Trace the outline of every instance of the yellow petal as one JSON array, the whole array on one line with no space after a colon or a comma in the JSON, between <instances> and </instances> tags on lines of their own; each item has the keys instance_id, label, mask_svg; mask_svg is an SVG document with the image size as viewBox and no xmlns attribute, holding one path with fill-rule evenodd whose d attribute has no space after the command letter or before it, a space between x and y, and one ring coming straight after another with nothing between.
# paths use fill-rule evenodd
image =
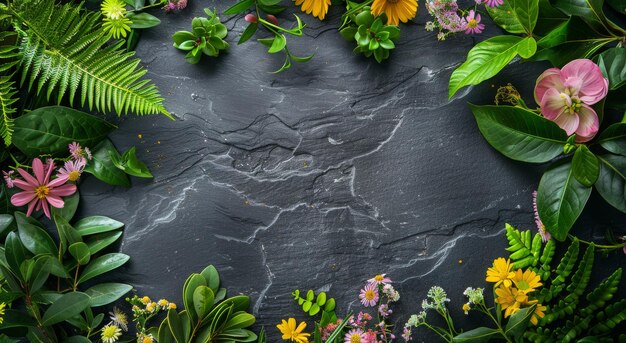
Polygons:
<instances>
[{"instance_id":1,"label":"yellow petal","mask_svg":"<svg viewBox=\"0 0 626 343\"><path fill-rule=\"evenodd\" d=\"M295 318L289 318L288 322L289 328L291 332L295 331L296 327L296 322Z\"/></svg>"},{"instance_id":2,"label":"yellow petal","mask_svg":"<svg viewBox=\"0 0 626 343\"><path fill-rule=\"evenodd\" d=\"M300 333L306 328L307 324L305 322L301 322L298 326L296 330L294 330L298 333Z\"/></svg>"}]
</instances>

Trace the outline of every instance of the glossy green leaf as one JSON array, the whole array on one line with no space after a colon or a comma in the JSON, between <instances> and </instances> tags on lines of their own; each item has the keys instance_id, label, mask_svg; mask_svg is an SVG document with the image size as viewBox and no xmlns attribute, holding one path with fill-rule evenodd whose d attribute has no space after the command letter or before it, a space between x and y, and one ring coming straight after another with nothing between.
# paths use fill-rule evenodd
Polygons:
<instances>
[{"instance_id":1,"label":"glossy green leaf","mask_svg":"<svg viewBox=\"0 0 626 343\"><path fill-rule=\"evenodd\" d=\"M86 166L85 171L93 175L100 180L113 185L126 187L130 187L130 182L126 173L115 166L110 156L121 158L115 146L107 139L106 139L93 149L93 159Z\"/></svg>"},{"instance_id":2,"label":"glossy green leaf","mask_svg":"<svg viewBox=\"0 0 626 343\"><path fill-rule=\"evenodd\" d=\"M587 23L596 31L602 33L614 32L623 34L626 33L625 31L607 19L602 9L604 1L602 0L556 0L553 5L568 15L577 16L584 20Z\"/></svg>"},{"instance_id":3,"label":"glossy green leaf","mask_svg":"<svg viewBox=\"0 0 626 343\"><path fill-rule=\"evenodd\" d=\"M20 212L15 212L16 221L17 223L19 236L22 243L29 251L36 255L41 254L45 254L56 255L58 251L56 244L47 232L43 229L37 226L31 224L26 221L26 216Z\"/></svg>"},{"instance_id":4,"label":"glossy green leaf","mask_svg":"<svg viewBox=\"0 0 626 343\"><path fill-rule=\"evenodd\" d=\"M272 44L268 50L268 53L276 53L281 51L285 48L286 44L286 39L284 35L280 34L276 34L272 43Z\"/></svg>"},{"instance_id":5,"label":"glossy green leaf","mask_svg":"<svg viewBox=\"0 0 626 343\"><path fill-rule=\"evenodd\" d=\"M50 272L48 266L50 260L55 258L51 256L43 256L36 259L35 263L33 263L32 268L29 272L28 280L29 286L29 291L33 294L39 291L44 284L47 280L49 276Z\"/></svg>"},{"instance_id":6,"label":"glossy green leaf","mask_svg":"<svg viewBox=\"0 0 626 343\"><path fill-rule=\"evenodd\" d=\"M532 306L520 309L512 315L511 315L505 328L505 334L509 337L514 338L515 341L520 340L525 331L535 310L536 305L532 305Z\"/></svg>"},{"instance_id":7,"label":"glossy green leaf","mask_svg":"<svg viewBox=\"0 0 626 343\"><path fill-rule=\"evenodd\" d=\"M187 342L185 333L184 332L183 325L180 317L176 310L169 310L167 316L167 320L170 331L173 338L177 343L183 343Z\"/></svg>"},{"instance_id":8,"label":"glossy green leaf","mask_svg":"<svg viewBox=\"0 0 626 343\"><path fill-rule=\"evenodd\" d=\"M614 90L621 87L626 84L626 48L619 47L621 48L611 48L603 52L597 56L597 63L605 76L609 81L609 89Z\"/></svg>"},{"instance_id":9,"label":"glossy green leaf","mask_svg":"<svg viewBox=\"0 0 626 343\"><path fill-rule=\"evenodd\" d=\"M217 270L213 265L209 265L200 273L205 279L209 288L211 288L214 293L218 293L220 283L220 279L219 274Z\"/></svg>"},{"instance_id":10,"label":"glossy green leaf","mask_svg":"<svg viewBox=\"0 0 626 343\"><path fill-rule=\"evenodd\" d=\"M13 144L30 158L45 154L67 154L69 143L77 142L84 146L92 147L101 141L116 127L95 116L70 108L59 106L52 106L48 107L42 107L22 115L14 120Z\"/></svg>"},{"instance_id":11,"label":"glossy green leaf","mask_svg":"<svg viewBox=\"0 0 626 343\"><path fill-rule=\"evenodd\" d=\"M130 12L125 16L133 22L129 26L134 29L144 29L153 27L157 26L162 22L158 18L148 13L144 12L140 13Z\"/></svg>"},{"instance_id":12,"label":"glossy green leaf","mask_svg":"<svg viewBox=\"0 0 626 343\"><path fill-rule=\"evenodd\" d=\"M554 123L530 111L518 107L502 106L478 106L470 104L470 108L475 116L480 131L490 145L503 154L511 159L533 163L541 163L549 161L561 154L567 139L566 133Z\"/></svg>"},{"instance_id":13,"label":"glossy green leaf","mask_svg":"<svg viewBox=\"0 0 626 343\"><path fill-rule=\"evenodd\" d=\"M237 44L241 44L247 41L254 35L257 30L258 26L258 23L250 23L246 28L242 34Z\"/></svg>"},{"instance_id":14,"label":"glossy green leaf","mask_svg":"<svg viewBox=\"0 0 626 343\"><path fill-rule=\"evenodd\" d=\"M464 332L452 338L452 342L471 342L473 343L488 342L490 339L495 338L500 335L499 331L491 328L483 327L478 327L478 328Z\"/></svg>"},{"instance_id":15,"label":"glossy green leaf","mask_svg":"<svg viewBox=\"0 0 626 343\"><path fill-rule=\"evenodd\" d=\"M582 211L591 193L591 188L583 185L577 181L573 175L572 162L565 162L553 165L545 172L541 179L538 189L537 204L539 216L546 228L557 240L562 241L566 239L569 231Z\"/></svg>"},{"instance_id":16,"label":"glossy green leaf","mask_svg":"<svg viewBox=\"0 0 626 343\"><path fill-rule=\"evenodd\" d=\"M207 286L205 278L200 274L194 273L187 279L183 287L183 301L185 308L189 311L188 314L194 322L198 319L196 312L194 310L194 303L193 305L194 297L194 293L197 288L201 286Z\"/></svg>"},{"instance_id":17,"label":"glossy green leaf","mask_svg":"<svg viewBox=\"0 0 626 343\"><path fill-rule=\"evenodd\" d=\"M334 298L331 298L327 300L326 305L325 303L324 311L329 312L334 310L336 305Z\"/></svg>"},{"instance_id":18,"label":"glossy green leaf","mask_svg":"<svg viewBox=\"0 0 626 343\"><path fill-rule=\"evenodd\" d=\"M71 292L62 295L44 312L42 319L42 325L49 326L67 320L79 314L89 306L90 298L87 294L79 292Z\"/></svg>"},{"instance_id":19,"label":"glossy green leaf","mask_svg":"<svg viewBox=\"0 0 626 343\"><path fill-rule=\"evenodd\" d=\"M62 217L68 221L72 219L76 212L78 207L80 195L79 195L78 191L73 194L67 197L63 197L64 204L63 208L59 208L51 207L51 212L53 215L56 214Z\"/></svg>"},{"instance_id":20,"label":"glossy green leaf","mask_svg":"<svg viewBox=\"0 0 626 343\"><path fill-rule=\"evenodd\" d=\"M72 255L79 265L84 265L89 263L91 256L88 245L82 242L77 242L70 245L68 249L71 255Z\"/></svg>"},{"instance_id":21,"label":"glossy green leaf","mask_svg":"<svg viewBox=\"0 0 626 343\"><path fill-rule=\"evenodd\" d=\"M513 60L518 54L526 59L530 57L536 52L536 43L533 37L522 38L515 36L496 36L476 44L469 52L466 61L453 72L450 78L449 85L449 98L451 98L457 91L465 86L472 85L476 85L494 76Z\"/></svg>"},{"instance_id":22,"label":"glossy green leaf","mask_svg":"<svg viewBox=\"0 0 626 343\"><path fill-rule=\"evenodd\" d=\"M585 186L590 187L595 183L598 178L600 170L599 161L597 157L584 145L580 145L574 154L572 162L573 173L576 180Z\"/></svg>"},{"instance_id":23,"label":"glossy green leaf","mask_svg":"<svg viewBox=\"0 0 626 343\"><path fill-rule=\"evenodd\" d=\"M108 232L91 236L84 241L89 246L89 250L92 255L102 250L112 244L120 238L123 232L119 231L117 232Z\"/></svg>"},{"instance_id":24,"label":"glossy green leaf","mask_svg":"<svg viewBox=\"0 0 626 343\"><path fill-rule=\"evenodd\" d=\"M117 154L111 154L111 159L115 166L130 175L138 177L149 178L153 177L146 165L136 157L136 149L137 148L133 147L126 151L119 159Z\"/></svg>"},{"instance_id":25,"label":"glossy green leaf","mask_svg":"<svg viewBox=\"0 0 626 343\"><path fill-rule=\"evenodd\" d=\"M512 4L511 6L514 13L525 30L526 34L532 34L536 24L538 16L539 8L539 0L511 0Z\"/></svg>"},{"instance_id":26,"label":"glossy green leaf","mask_svg":"<svg viewBox=\"0 0 626 343\"><path fill-rule=\"evenodd\" d=\"M497 25L506 31L510 33L516 34L520 34L525 32L524 26L522 24L520 19L517 14L512 7L514 1L504 1L502 5L494 7L486 6L485 7L491 18Z\"/></svg>"},{"instance_id":27,"label":"glossy green leaf","mask_svg":"<svg viewBox=\"0 0 626 343\"><path fill-rule=\"evenodd\" d=\"M121 266L129 260L130 256L120 253L111 253L99 257L95 259L85 268L78 281L78 283L81 283L112 270L113 270Z\"/></svg>"},{"instance_id":28,"label":"glossy green leaf","mask_svg":"<svg viewBox=\"0 0 626 343\"><path fill-rule=\"evenodd\" d=\"M595 187L602 197L611 205L622 212L626 213L626 157L615 155L604 155L598 157L600 161L600 175L595 185Z\"/></svg>"},{"instance_id":29,"label":"glossy green leaf","mask_svg":"<svg viewBox=\"0 0 626 343\"><path fill-rule=\"evenodd\" d=\"M6 231L10 230L15 226L14 223L14 219L13 215L7 214L0 214L0 235L3 235Z\"/></svg>"},{"instance_id":30,"label":"glossy green leaf","mask_svg":"<svg viewBox=\"0 0 626 343\"><path fill-rule=\"evenodd\" d=\"M130 285L119 283L101 283L103 284L98 284L86 290L85 292L90 298L90 306L95 307L107 305L119 299L132 290L132 286Z\"/></svg>"},{"instance_id":31,"label":"glossy green leaf","mask_svg":"<svg viewBox=\"0 0 626 343\"><path fill-rule=\"evenodd\" d=\"M203 319L210 311L213 305L214 301L214 294L210 287L204 286L198 286L193 292L193 306L197 316L199 319Z\"/></svg>"},{"instance_id":32,"label":"glossy green leaf","mask_svg":"<svg viewBox=\"0 0 626 343\"><path fill-rule=\"evenodd\" d=\"M249 313L241 312L229 318L228 322L224 326L224 330L233 329L241 329L246 328L253 325L256 321L255 317Z\"/></svg>"},{"instance_id":33,"label":"glossy green leaf","mask_svg":"<svg viewBox=\"0 0 626 343\"><path fill-rule=\"evenodd\" d=\"M20 268L23 261L30 257L28 252L20 240L17 233L11 231L7 236L5 242L5 254L8 265L13 273L17 276L21 277Z\"/></svg>"},{"instance_id":34,"label":"glossy green leaf","mask_svg":"<svg viewBox=\"0 0 626 343\"><path fill-rule=\"evenodd\" d=\"M254 0L243 0L230 7L223 12L226 15L232 15L244 12L245 11L251 6L254 4Z\"/></svg>"},{"instance_id":35,"label":"glossy green leaf","mask_svg":"<svg viewBox=\"0 0 626 343\"><path fill-rule=\"evenodd\" d=\"M80 235L68 222L64 217L55 214L53 216L61 242L63 253L71 244L82 241L82 237Z\"/></svg>"},{"instance_id":36,"label":"glossy green leaf","mask_svg":"<svg viewBox=\"0 0 626 343\"><path fill-rule=\"evenodd\" d=\"M5 309L5 313L3 316L3 321L0 325L0 330L12 328L23 327L33 327L37 325L35 319L28 315L26 311L17 310L9 309Z\"/></svg>"},{"instance_id":37,"label":"glossy green leaf","mask_svg":"<svg viewBox=\"0 0 626 343\"><path fill-rule=\"evenodd\" d=\"M99 233L109 232L115 230L122 228L124 224L116 220L103 216L91 216L89 217L83 218L74 224L74 227L79 234L83 236Z\"/></svg>"},{"instance_id":38,"label":"glossy green leaf","mask_svg":"<svg viewBox=\"0 0 626 343\"><path fill-rule=\"evenodd\" d=\"M626 156L626 123L615 123L606 128L600 135L597 140L600 145L607 150L615 154Z\"/></svg>"}]
</instances>

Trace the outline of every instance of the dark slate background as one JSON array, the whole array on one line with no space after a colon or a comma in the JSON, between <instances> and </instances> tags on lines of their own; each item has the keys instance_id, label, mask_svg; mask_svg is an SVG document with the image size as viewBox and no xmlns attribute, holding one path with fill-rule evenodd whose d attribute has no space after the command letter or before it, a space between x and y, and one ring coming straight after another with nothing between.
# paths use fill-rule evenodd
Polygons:
<instances>
[{"instance_id":1,"label":"dark slate background","mask_svg":"<svg viewBox=\"0 0 626 343\"><path fill-rule=\"evenodd\" d=\"M540 63L511 66L496 79L461 91L454 101L447 101L447 79L477 41L499 33L493 27L475 38L462 35L438 43L435 33L423 30L428 16L421 0L417 20L402 27L402 36L390 59L381 65L352 53L353 46L342 39L336 30L341 12L335 5L324 22L301 14L308 26L303 37L287 37L291 51L301 55L316 53L312 61L277 75L269 73L282 65L282 55L267 55L264 47L253 41L237 47L236 42L246 23L241 17L224 18L229 29L230 51L216 59L204 58L198 66L185 63L184 53L173 48L170 37L176 30L188 30L193 16L203 16L203 7L217 8L220 13L234 1L192 1L182 13L160 16L163 24L144 33L136 51L166 99L166 105L176 118L175 122L159 116L122 118L112 139L121 151L134 145L155 176L154 180L133 179L133 188L107 187L94 178L87 178L81 189L81 214L106 214L127 224L120 249L132 259L117 278L136 286L138 294L180 302L182 286L188 275L214 263L231 295L244 292L252 297L251 310L268 329L270 343L280 340L274 325L287 316L305 318L289 294L296 288L326 291L337 300L339 314L359 309L358 292L365 280L378 273L388 273L402 296L394 315L400 328L411 313L417 313L430 285L441 285L448 291L454 317L466 327L477 323L479 314L464 318L460 308L465 300L461 293L467 286L487 287L483 274L494 258L505 255L504 223L534 229L531 194L536 189L543 167L512 162L492 149L481 136L466 102L491 103L497 86L512 82L526 94L528 103L536 77L548 66ZM601 238L607 227L613 227L623 234L625 216L610 208L595 193L574 232L580 236ZM599 255L597 277L608 277L610 270L624 263L625 256L615 253L606 258ZM425 329L417 331L417 341L430 341ZM294 18L287 13L278 17L283 23Z\"/></svg>"}]
</instances>

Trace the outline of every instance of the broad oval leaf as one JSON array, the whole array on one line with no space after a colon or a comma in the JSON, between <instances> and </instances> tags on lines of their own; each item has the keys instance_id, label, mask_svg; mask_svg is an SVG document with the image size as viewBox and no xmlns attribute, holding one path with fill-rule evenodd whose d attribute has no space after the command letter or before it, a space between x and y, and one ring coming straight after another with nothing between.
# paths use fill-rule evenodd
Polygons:
<instances>
[{"instance_id":1,"label":"broad oval leaf","mask_svg":"<svg viewBox=\"0 0 626 343\"><path fill-rule=\"evenodd\" d=\"M518 107L502 106L477 106L470 103L470 107L476 119L480 131L491 146L509 158L516 160L533 163L543 163L551 160L563 152L563 148L567 140L567 135L558 125L532 112Z\"/></svg>"},{"instance_id":2,"label":"broad oval leaf","mask_svg":"<svg viewBox=\"0 0 626 343\"><path fill-rule=\"evenodd\" d=\"M170 331L173 338L177 343L183 343L187 342L186 336L180 316L176 310L169 310L167 316L167 320Z\"/></svg>"},{"instance_id":3,"label":"broad oval leaf","mask_svg":"<svg viewBox=\"0 0 626 343\"><path fill-rule=\"evenodd\" d=\"M111 141L107 139L105 139L93 149L94 151L92 161L86 166L84 170L104 182L117 186L130 187L130 182L126 173L115 166L112 160L111 155L120 160L121 156Z\"/></svg>"},{"instance_id":4,"label":"broad oval leaf","mask_svg":"<svg viewBox=\"0 0 626 343\"><path fill-rule=\"evenodd\" d=\"M194 309L194 293L196 289L201 286L207 286L205 278L200 274L194 273L187 279L183 287L183 301L185 308L189 311L188 313L192 320L198 320L196 313L193 309Z\"/></svg>"},{"instance_id":5,"label":"broad oval leaf","mask_svg":"<svg viewBox=\"0 0 626 343\"><path fill-rule=\"evenodd\" d=\"M112 244L120 238L122 234L121 230L117 232L109 232L101 234L94 235L88 238L85 242L89 247L89 251L92 255L98 252Z\"/></svg>"},{"instance_id":6,"label":"broad oval leaf","mask_svg":"<svg viewBox=\"0 0 626 343\"><path fill-rule=\"evenodd\" d=\"M122 228L124 224L116 220L103 216L93 216L89 217L83 218L74 224L74 227L79 234L83 236L88 235L116 230Z\"/></svg>"},{"instance_id":7,"label":"broad oval leaf","mask_svg":"<svg viewBox=\"0 0 626 343\"><path fill-rule=\"evenodd\" d=\"M558 163L552 166L544 173L539 184L537 198L537 204L539 216L546 228L557 240L562 241L566 239L569 231L582 211L591 193L591 188L583 185L577 181L573 175L572 164L570 161L562 163Z\"/></svg>"},{"instance_id":8,"label":"broad oval leaf","mask_svg":"<svg viewBox=\"0 0 626 343\"><path fill-rule=\"evenodd\" d=\"M598 178L600 170L599 161L597 157L584 145L580 145L574 154L572 162L572 165L574 176L580 183L591 188Z\"/></svg>"},{"instance_id":9,"label":"broad oval leaf","mask_svg":"<svg viewBox=\"0 0 626 343\"><path fill-rule=\"evenodd\" d=\"M50 212L54 215L58 215L62 217L69 222L74 216L77 210L80 198L79 192L77 190L75 193L67 197L63 197L64 205L62 208L58 208L52 207Z\"/></svg>"},{"instance_id":10,"label":"broad oval leaf","mask_svg":"<svg viewBox=\"0 0 626 343\"><path fill-rule=\"evenodd\" d=\"M256 321L255 317L249 313L241 312L229 318L228 322L224 326L224 330L233 329L242 329L253 325Z\"/></svg>"},{"instance_id":11,"label":"broad oval leaf","mask_svg":"<svg viewBox=\"0 0 626 343\"><path fill-rule=\"evenodd\" d=\"M600 175L595 185L596 188L602 197L611 205L622 212L626 213L626 157L615 155L604 155L598 157L600 161Z\"/></svg>"},{"instance_id":12,"label":"broad oval leaf","mask_svg":"<svg viewBox=\"0 0 626 343\"><path fill-rule=\"evenodd\" d=\"M615 123L606 128L598 138L597 142L604 148L612 153L621 155L626 156L626 123Z\"/></svg>"},{"instance_id":13,"label":"broad oval leaf","mask_svg":"<svg viewBox=\"0 0 626 343\"><path fill-rule=\"evenodd\" d=\"M211 288L204 286L199 286L194 290L193 295L193 303L194 309L199 319L203 319L207 315L208 315L213 305L214 301L214 294Z\"/></svg>"},{"instance_id":14,"label":"broad oval leaf","mask_svg":"<svg viewBox=\"0 0 626 343\"><path fill-rule=\"evenodd\" d=\"M55 154L67 153L68 143L77 142L84 146L93 147L102 140L116 127L95 116L70 108L59 106L51 106L49 107L42 107L18 117L15 121L13 140L14 145L29 157L35 157L46 154Z\"/></svg>"},{"instance_id":15,"label":"broad oval leaf","mask_svg":"<svg viewBox=\"0 0 626 343\"><path fill-rule=\"evenodd\" d=\"M205 279L207 283L207 286L212 289L214 293L217 293L219 289L220 281L219 274L217 270L213 265L209 265L200 273Z\"/></svg>"},{"instance_id":16,"label":"broad oval leaf","mask_svg":"<svg viewBox=\"0 0 626 343\"><path fill-rule=\"evenodd\" d=\"M130 12L125 16L133 22L129 26L134 29L144 29L153 27L158 25L162 22L158 18L148 13L144 12L136 14L135 12Z\"/></svg>"},{"instance_id":17,"label":"broad oval leaf","mask_svg":"<svg viewBox=\"0 0 626 343\"><path fill-rule=\"evenodd\" d=\"M19 236L22 243L29 251L36 255L41 254L57 255L57 247L54 241L45 230L35 225L31 224L26 220L26 216L20 212L15 212L16 221L17 223Z\"/></svg>"},{"instance_id":18,"label":"broad oval leaf","mask_svg":"<svg viewBox=\"0 0 626 343\"><path fill-rule=\"evenodd\" d=\"M77 242L70 245L68 249L71 255L72 255L79 265L84 265L89 263L91 256L88 245L82 242Z\"/></svg>"},{"instance_id":19,"label":"broad oval leaf","mask_svg":"<svg viewBox=\"0 0 626 343\"><path fill-rule=\"evenodd\" d=\"M81 283L112 270L116 269L128 261L130 257L127 255L120 253L111 253L99 257L93 260L85 269L79 278L78 283Z\"/></svg>"},{"instance_id":20,"label":"broad oval leaf","mask_svg":"<svg viewBox=\"0 0 626 343\"><path fill-rule=\"evenodd\" d=\"M497 36L486 40L479 43L469 51L466 61L453 72L450 78L449 85L449 99L460 89L465 86L472 85L476 85L494 76L499 72L515 58L519 54L528 59L536 51L536 43L533 37L529 37L523 38L515 36L505 35L507 36Z\"/></svg>"},{"instance_id":21,"label":"broad oval leaf","mask_svg":"<svg viewBox=\"0 0 626 343\"><path fill-rule=\"evenodd\" d=\"M87 294L79 292L71 292L63 295L54 302L51 305L44 313L42 319L42 324L45 326L56 324L76 316L88 307L90 302L90 298Z\"/></svg>"},{"instance_id":22,"label":"broad oval leaf","mask_svg":"<svg viewBox=\"0 0 626 343\"><path fill-rule=\"evenodd\" d=\"M495 23L497 25L509 33L518 34L524 33L525 31L524 27L521 22L514 10L512 8L512 1L505 1L502 5L494 7L487 6L485 7L491 18Z\"/></svg>"},{"instance_id":23,"label":"broad oval leaf","mask_svg":"<svg viewBox=\"0 0 626 343\"><path fill-rule=\"evenodd\" d=\"M132 290L132 286L130 285L119 283L101 283L103 284L98 284L86 290L85 292L90 298L90 306L92 307L103 306L111 303L117 300Z\"/></svg>"},{"instance_id":24,"label":"broad oval leaf","mask_svg":"<svg viewBox=\"0 0 626 343\"><path fill-rule=\"evenodd\" d=\"M609 89L614 90L626 84L626 48L610 48L597 56L597 63L605 76L609 81Z\"/></svg>"},{"instance_id":25,"label":"broad oval leaf","mask_svg":"<svg viewBox=\"0 0 626 343\"><path fill-rule=\"evenodd\" d=\"M470 342L475 343L486 342L493 338L500 335L499 331L495 329L484 327L480 327L475 329L464 332L452 338L452 342Z\"/></svg>"}]
</instances>

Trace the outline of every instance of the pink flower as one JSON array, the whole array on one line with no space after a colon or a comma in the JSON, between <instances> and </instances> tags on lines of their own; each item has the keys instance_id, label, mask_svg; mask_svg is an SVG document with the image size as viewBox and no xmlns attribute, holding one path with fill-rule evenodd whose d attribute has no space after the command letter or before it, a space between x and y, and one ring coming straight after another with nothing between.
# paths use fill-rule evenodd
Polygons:
<instances>
[{"instance_id":1,"label":"pink flower","mask_svg":"<svg viewBox=\"0 0 626 343\"><path fill-rule=\"evenodd\" d=\"M82 148L79 143L75 142L74 142L68 145L70 150L69 151L73 159L78 160L84 158L88 160L92 160L92 154L88 147Z\"/></svg>"},{"instance_id":2,"label":"pink flower","mask_svg":"<svg viewBox=\"0 0 626 343\"><path fill-rule=\"evenodd\" d=\"M378 309L379 314L383 317L388 317L390 314L391 316L392 311L389 307L388 304L381 304Z\"/></svg>"},{"instance_id":3,"label":"pink flower","mask_svg":"<svg viewBox=\"0 0 626 343\"><path fill-rule=\"evenodd\" d=\"M166 13L169 13L173 12L177 9L177 5L176 4L172 2L168 2L163 8Z\"/></svg>"},{"instance_id":4,"label":"pink flower","mask_svg":"<svg viewBox=\"0 0 626 343\"><path fill-rule=\"evenodd\" d=\"M493 8L493 7L497 7L503 4L504 2L504 0L487 0L486 3L486 5Z\"/></svg>"},{"instance_id":5,"label":"pink flower","mask_svg":"<svg viewBox=\"0 0 626 343\"><path fill-rule=\"evenodd\" d=\"M244 18L245 21L249 23L257 23L258 21L258 17L256 15L252 14L246 14Z\"/></svg>"},{"instance_id":6,"label":"pink flower","mask_svg":"<svg viewBox=\"0 0 626 343\"><path fill-rule=\"evenodd\" d=\"M551 239L551 235L550 234L546 229L540 218L538 213L537 202L537 191L534 191L532 195L533 195L533 206L535 221L536 225L544 243Z\"/></svg>"},{"instance_id":7,"label":"pink flower","mask_svg":"<svg viewBox=\"0 0 626 343\"><path fill-rule=\"evenodd\" d=\"M367 280L368 283L378 285L383 284L387 284L392 282L392 280L390 278L386 277L386 274L378 274L372 278Z\"/></svg>"},{"instance_id":8,"label":"pink flower","mask_svg":"<svg viewBox=\"0 0 626 343\"><path fill-rule=\"evenodd\" d=\"M278 20L274 15L268 14L267 16L267 20L271 23L277 26L279 25L279 21Z\"/></svg>"},{"instance_id":9,"label":"pink flower","mask_svg":"<svg viewBox=\"0 0 626 343\"><path fill-rule=\"evenodd\" d=\"M53 168L48 168L47 172L44 171L44 165L40 159L35 158L32 164L32 168L35 176L34 177L20 167L17 172L25 179L23 180L17 179L13 181L15 185L23 191L12 196L11 203L15 206L22 206L28 204L27 217L35 210L43 209L45 215L49 218L51 217L50 210L48 204L56 208L63 208L64 202L61 197L73 194L76 190L76 186L72 184L65 184L68 180L68 176L62 176L50 181L50 178Z\"/></svg>"},{"instance_id":10,"label":"pink flower","mask_svg":"<svg viewBox=\"0 0 626 343\"><path fill-rule=\"evenodd\" d=\"M361 329L353 329L346 333L344 341L346 343L360 343L365 342L366 337L364 333Z\"/></svg>"},{"instance_id":11,"label":"pink flower","mask_svg":"<svg viewBox=\"0 0 626 343\"><path fill-rule=\"evenodd\" d=\"M481 18L480 14L475 14L475 10L470 10L469 14L465 19L467 22L465 34L477 34L481 33L484 29L485 28L484 24L481 24Z\"/></svg>"},{"instance_id":12,"label":"pink flower","mask_svg":"<svg viewBox=\"0 0 626 343\"><path fill-rule=\"evenodd\" d=\"M379 296L378 289L376 285L371 283L366 285L363 289L361 289L359 297L361 301L362 304L366 307L374 307L378 301L379 300Z\"/></svg>"},{"instance_id":13,"label":"pink flower","mask_svg":"<svg viewBox=\"0 0 626 343\"><path fill-rule=\"evenodd\" d=\"M182 10L182 9L186 8L187 4L188 4L188 0L178 0L176 5L178 10Z\"/></svg>"},{"instance_id":14,"label":"pink flower","mask_svg":"<svg viewBox=\"0 0 626 343\"><path fill-rule=\"evenodd\" d=\"M600 68L589 59L578 59L570 62L561 69L551 68L543 72L537 80L535 90L535 100L540 105L543 116L554 122L569 135L576 133L576 142L588 142L595 136L599 128L599 120L595 110L589 106L598 102L606 96L608 91L608 80L604 78Z\"/></svg>"},{"instance_id":15,"label":"pink flower","mask_svg":"<svg viewBox=\"0 0 626 343\"><path fill-rule=\"evenodd\" d=\"M77 181L80 177L85 167L86 163L85 158L79 158L81 159L66 161L64 167L60 168L57 175L58 177L67 176L69 181Z\"/></svg>"},{"instance_id":16,"label":"pink flower","mask_svg":"<svg viewBox=\"0 0 626 343\"><path fill-rule=\"evenodd\" d=\"M365 336L364 343L376 343L378 342L377 337L377 331L374 331L370 329L368 331L364 333Z\"/></svg>"},{"instance_id":17,"label":"pink flower","mask_svg":"<svg viewBox=\"0 0 626 343\"><path fill-rule=\"evenodd\" d=\"M3 171L3 175L7 188L13 188L14 186L14 184L12 176L14 173L14 171L12 170L10 171Z\"/></svg>"}]
</instances>

